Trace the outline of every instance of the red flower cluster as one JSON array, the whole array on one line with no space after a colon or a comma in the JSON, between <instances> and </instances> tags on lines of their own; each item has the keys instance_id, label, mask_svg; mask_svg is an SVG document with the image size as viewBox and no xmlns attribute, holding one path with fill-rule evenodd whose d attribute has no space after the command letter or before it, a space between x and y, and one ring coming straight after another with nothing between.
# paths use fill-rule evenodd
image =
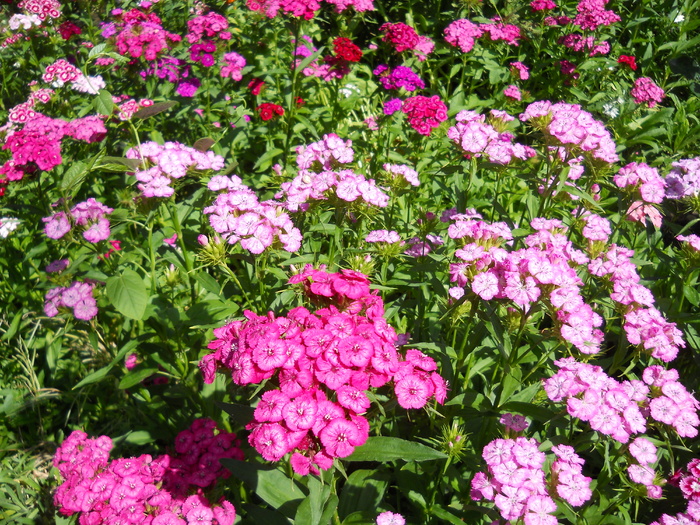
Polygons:
<instances>
[{"instance_id":1,"label":"red flower cluster","mask_svg":"<svg viewBox=\"0 0 700 525\"><path fill-rule=\"evenodd\" d=\"M267 121L273 119L277 115L281 116L284 115L284 108L276 104L270 103L264 103L258 106L258 110L263 121Z\"/></svg>"},{"instance_id":2,"label":"red flower cluster","mask_svg":"<svg viewBox=\"0 0 700 525\"><path fill-rule=\"evenodd\" d=\"M407 115L410 125L419 133L428 137L433 129L437 127L447 119L447 106L440 99L438 95L432 97L418 96L410 97L404 101L401 110Z\"/></svg>"},{"instance_id":3,"label":"red flower cluster","mask_svg":"<svg viewBox=\"0 0 700 525\"><path fill-rule=\"evenodd\" d=\"M633 56L620 55L618 59L618 63L627 65L634 71L638 70L637 69L636 58Z\"/></svg>"},{"instance_id":4,"label":"red flower cluster","mask_svg":"<svg viewBox=\"0 0 700 525\"><path fill-rule=\"evenodd\" d=\"M259 95L263 88L265 84L265 82L259 78L255 78L249 82L248 87L253 95Z\"/></svg>"},{"instance_id":5,"label":"red flower cluster","mask_svg":"<svg viewBox=\"0 0 700 525\"><path fill-rule=\"evenodd\" d=\"M363 54L359 47L349 39L344 37L338 37L333 41L335 55L349 62L358 62L362 59Z\"/></svg>"},{"instance_id":6,"label":"red flower cluster","mask_svg":"<svg viewBox=\"0 0 700 525\"><path fill-rule=\"evenodd\" d=\"M63 40L69 40L71 36L76 35L80 35L82 32L79 26L74 23L70 21L65 21L59 25L57 29Z\"/></svg>"}]
</instances>

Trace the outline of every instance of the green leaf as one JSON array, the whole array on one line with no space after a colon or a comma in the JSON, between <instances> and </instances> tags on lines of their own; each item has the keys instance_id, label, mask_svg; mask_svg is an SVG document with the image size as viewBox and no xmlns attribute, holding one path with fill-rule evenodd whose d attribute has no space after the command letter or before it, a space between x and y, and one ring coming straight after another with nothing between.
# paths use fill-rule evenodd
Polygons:
<instances>
[{"instance_id":1,"label":"green leaf","mask_svg":"<svg viewBox=\"0 0 700 525\"><path fill-rule=\"evenodd\" d=\"M140 383L145 379L149 377L158 372L158 368L138 368L131 371L125 375L119 383L118 388L122 390L130 388Z\"/></svg>"},{"instance_id":2,"label":"green leaf","mask_svg":"<svg viewBox=\"0 0 700 525\"><path fill-rule=\"evenodd\" d=\"M443 453L427 446L398 438L381 436L379 437L370 437L364 445L356 448L353 454L345 459L347 461L375 461L382 462L396 460L400 459L406 461L422 461L440 459L448 457Z\"/></svg>"},{"instance_id":3,"label":"green leaf","mask_svg":"<svg viewBox=\"0 0 700 525\"><path fill-rule=\"evenodd\" d=\"M109 116L113 113L114 105L111 93L106 90L101 89L98 94L93 100L93 105L96 111L100 114Z\"/></svg>"},{"instance_id":4,"label":"green leaf","mask_svg":"<svg viewBox=\"0 0 700 525\"><path fill-rule=\"evenodd\" d=\"M174 101L168 101L154 104L151 106L145 107L137 111L133 115L133 117L141 119L145 119L151 117L167 110L178 103Z\"/></svg>"},{"instance_id":5,"label":"green leaf","mask_svg":"<svg viewBox=\"0 0 700 525\"><path fill-rule=\"evenodd\" d=\"M233 417L236 422L242 425L246 425L253 420L255 409L252 407L235 403L227 403L215 401L215 405Z\"/></svg>"},{"instance_id":6,"label":"green leaf","mask_svg":"<svg viewBox=\"0 0 700 525\"><path fill-rule=\"evenodd\" d=\"M293 517L298 506L306 495L299 483L289 478L279 470L275 468L265 467L249 462L227 458L220 459L221 464L231 472L232 476L240 480L253 489L256 494L275 509L289 517Z\"/></svg>"},{"instance_id":7,"label":"green leaf","mask_svg":"<svg viewBox=\"0 0 700 525\"><path fill-rule=\"evenodd\" d=\"M133 350L141 343L151 338L154 335L151 333L147 333L129 341L121 348L110 364L92 373L87 376L72 388L73 390L99 381L106 377L113 367L125 357L127 353L131 352Z\"/></svg>"},{"instance_id":8,"label":"green leaf","mask_svg":"<svg viewBox=\"0 0 700 525\"><path fill-rule=\"evenodd\" d=\"M142 164L141 160L135 159L130 159L122 157L118 157L104 156L100 161L106 164L118 164L130 169L131 170L135 170L139 168Z\"/></svg>"},{"instance_id":9,"label":"green leaf","mask_svg":"<svg viewBox=\"0 0 700 525\"><path fill-rule=\"evenodd\" d=\"M68 192L74 188L78 189L87 174L87 166L84 162L78 161L74 161L70 167L65 172L61 184L61 191Z\"/></svg>"},{"instance_id":10,"label":"green leaf","mask_svg":"<svg viewBox=\"0 0 700 525\"><path fill-rule=\"evenodd\" d=\"M143 318L149 298L149 294L142 278L135 271L126 268L120 275L116 275L106 280L106 290L107 296L115 308L126 317L139 320Z\"/></svg>"},{"instance_id":11,"label":"green leaf","mask_svg":"<svg viewBox=\"0 0 700 525\"><path fill-rule=\"evenodd\" d=\"M370 511L375 510L381 502L388 485L389 477L387 473L376 470L368 470L362 469L354 472L350 475L341 492L338 510L340 518L344 519L354 512L359 511Z\"/></svg>"}]
</instances>

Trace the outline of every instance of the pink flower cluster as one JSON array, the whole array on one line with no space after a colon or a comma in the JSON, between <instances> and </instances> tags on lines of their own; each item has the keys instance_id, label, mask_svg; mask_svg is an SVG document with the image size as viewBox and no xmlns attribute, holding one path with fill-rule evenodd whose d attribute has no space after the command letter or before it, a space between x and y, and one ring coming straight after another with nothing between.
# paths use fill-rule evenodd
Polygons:
<instances>
[{"instance_id":1,"label":"pink flower cluster","mask_svg":"<svg viewBox=\"0 0 700 525\"><path fill-rule=\"evenodd\" d=\"M672 168L669 173L665 178L666 190L665 198L676 199L681 199L696 196L700 194L700 156L690 159L683 159L672 163Z\"/></svg>"},{"instance_id":2,"label":"pink flower cluster","mask_svg":"<svg viewBox=\"0 0 700 525\"><path fill-rule=\"evenodd\" d=\"M649 525L695 525L700 522L700 459L693 459L688 464L685 469L678 472L671 481L674 485L677 484L681 490L684 498L688 501L686 511L673 516L667 514L663 514L658 521L653 522Z\"/></svg>"},{"instance_id":3,"label":"pink flower cluster","mask_svg":"<svg viewBox=\"0 0 700 525\"><path fill-rule=\"evenodd\" d=\"M274 201L259 202L255 193L242 183L241 179L235 175L228 177L217 175L210 180L207 187L212 191L219 192L213 204L202 211L209 216L210 226L230 244L240 243L241 247L255 254L259 254L274 244L279 245L288 252L295 252L301 247L302 234L294 225L281 204Z\"/></svg>"},{"instance_id":4,"label":"pink flower cluster","mask_svg":"<svg viewBox=\"0 0 700 525\"><path fill-rule=\"evenodd\" d=\"M246 61L244 57L235 52L224 53L222 57L224 64L221 68L220 74L224 79L229 77L236 81L242 80L242 70L246 65Z\"/></svg>"},{"instance_id":5,"label":"pink flower cluster","mask_svg":"<svg viewBox=\"0 0 700 525\"><path fill-rule=\"evenodd\" d=\"M476 39L482 36L483 32L479 26L466 19L459 19L452 22L444 29L445 39L451 45L460 48L462 52L467 53L473 49Z\"/></svg>"},{"instance_id":6,"label":"pink flower cluster","mask_svg":"<svg viewBox=\"0 0 700 525\"><path fill-rule=\"evenodd\" d=\"M604 9L609 0L581 0L577 7L578 13L573 22L576 25L585 30L589 30L593 31L600 26L608 26L621 20L621 18L614 11Z\"/></svg>"},{"instance_id":7,"label":"pink flower cluster","mask_svg":"<svg viewBox=\"0 0 700 525\"><path fill-rule=\"evenodd\" d=\"M686 235L679 235L675 238L680 241L687 243L691 250L695 252L700 252L700 236L694 234Z\"/></svg>"},{"instance_id":8,"label":"pink flower cluster","mask_svg":"<svg viewBox=\"0 0 700 525\"><path fill-rule=\"evenodd\" d=\"M341 13L350 7L352 7L357 12L361 12L375 10L373 0L326 0L326 2L336 6L336 12Z\"/></svg>"},{"instance_id":9,"label":"pink flower cluster","mask_svg":"<svg viewBox=\"0 0 700 525\"><path fill-rule=\"evenodd\" d=\"M22 124L39 116L40 114L34 110L36 104L40 103L44 104L48 103L55 92L47 87L31 92L27 101L19 104L10 109L8 119L9 122L18 124Z\"/></svg>"},{"instance_id":10,"label":"pink flower cluster","mask_svg":"<svg viewBox=\"0 0 700 525\"><path fill-rule=\"evenodd\" d=\"M170 33L163 29L160 18L153 13L143 13L135 8L123 15L122 21L114 28L119 31L115 43L117 50L121 55L137 58L142 57L147 60L156 60L159 54L166 52L171 44L181 41L182 37L176 34Z\"/></svg>"},{"instance_id":11,"label":"pink flower cluster","mask_svg":"<svg viewBox=\"0 0 700 525\"><path fill-rule=\"evenodd\" d=\"M449 129L447 133L448 138L452 139L465 153L477 157L484 157L490 162L501 164L508 164L515 158L526 160L535 156L536 152L532 147L513 142L514 136L509 132L504 131L500 133L495 129L494 124L500 129L504 128L507 122L515 119L503 111L491 111L490 123L487 123L486 116L469 110L462 110L455 117L457 124Z\"/></svg>"},{"instance_id":12,"label":"pink flower cluster","mask_svg":"<svg viewBox=\"0 0 700 525\"><path fill-rule=\"evenodd\" d=\"M383 207L387 206L389 198L376 184L373 179L367 180L364 176L349 169L337 169L340 164L346 164L352 161L354 156L350 140L344 141L334 134L328 134L320 141L297 148L297 163L300 169L298 175L291 181L280 184L281 191L275 197L284 200L284 205L291 211L308 210L311 201L317 201L333 199L343 204L347 202L354 202Z\"/></svg>"},{"instance_id":13,"label":"pink flower cluster","mask_svg":"<svg viewBox=\"0 0 700 525\"><path fill-rule=\"evenodd\" d=\"M459 19L452 22L445 28L444 32L446 41L453 46L459 47L462 52L467 53L471 51L477 39L488 33L492 41L503 40L509 45L518 46L517 40L521 37L519 27L512 25L507 25L502 23L496 18L490 23L475 24L466 19Z\"/></svg>"},{"instance_id":14,"label":"pink flower cluster","mask_svg":"<svg viewBox=\"0 0 700 525\"><path fill-rule=\"evenodd\" d=\"M218 338L208 345L213 352L199 361L206 383L212 383L217 367L231 371L233 381L238 385L255 384L268 380L268 385L279 385L264 392L255 410L255 420L248 425L250 442L267 461L277 461L292 452L291 464L296 472L303 475L330 467L334 458L347 457L368 438L369 422L362 416L371 406L366 391L392 382L396 397L403 408L423 408L432 397L442 404L446 397L446 384L438 373L435 361L418 350L408 350L404 359L397 351L397 334L384 319L384 306L379 294L371 293L366 275L349 270L334 274L308 266L290 279L290 284L302 284L309 299L326 306L313 312L303 307L294 308L284 317L277 317L271 311L265 317L246 310L246 321L235 321L213 331Z\"/></svg>"},{"instance_id":15,"label":"pink flower cluster","mask_svg":"<svg viewBox=\"0 0 700 525\"><path fill-rule=\"evenodd\" d=\"M39 17L43 22L47 17L58 18L61 16L61 4L56 0L22 0L16 5L21 9L34 14Z\"/></svg>"},{"instance_id":16,"label":"pink flower cluster","mask_svg":"<svg viewBox=\"0 0 700 525\"><path fill-rule=\"evenodd\" d=\"M76 281L67 287L57 287L50 290L46 293L45 298L44 312L49 317L55 317L59 312L59 308L67 308L72 309L74 317L81 320L89 321L97 315L98 311L96 300L93 296L94 284Z\"/></svg>"},{"instance_id":17,"label":"pink flower cluster","mask_svg":"<svg viewBox=\"0 0 700 525\"><path fill-rule=\"evenodd\" d=\"M153 525L232 525L236 516L234 506L224 499L214 506L206 499L204 490L214 486L218 478L226 478L230 474L218 463L221 458L243 459L240 443L235 434L219 431L211 419L194 420L190 428L178 434L175 443L175 453L162 455L154 458L146 454L136 457L108 460L113 444L107 435L91 440L83 431L74 431L57 450L54 462L64 480L54 495L54 502L64 516L70 516L80 512L80 523L95 525L115 523Z\"/></svg>"},{"instance_id":18,"label":"pink flower cluster","mask_svg":"<svg viewBox=\"0 0 700 525\"><path fill-rule=\"evenodd\" d=\"M649 166L645 163L632 162L621 168L613 178L614 183L620 188L629 188L634 191L635 199L627 211L627 219L643 223L647 217L657 228L661 228L662 217L658 209L652 204L660 204L665 196L665 182L656 169Z\"/></svg>"},{"instance_id":19,"label":"pink flower cluster","mask_svg":"<svg viewBox=\"0 0 700 525\"><path fill-rule=\"evenodd\" d=\"M544 469L546 455L539 450L540 443L533 438L518 437L514 439L497 439L485 446L482 455L487 465L488 473L478 472L471 481L471 498L476 501L483 499L494 502L503 519L514 522L522 518L525 525L556 525L559 521L551 514L557 510L557 506L552 496L561 498L573 506L580 506L591 498L590 484L592 480L582 474L583 459L578 456L572 447L561 445L551 448L557 458L551 466L551 491L556 490L556 494L549 494Z\"/></svg>"},{"instance_id":20,"label":"pink flower cluster","mask_svg":"<svg viewBox=\"0 0 700 525\"><path fill-rule=\"evenodd\" d=\"M636 464L630 464L627 469L628 475L633 482L641 484L645 486L647 490L647 495L649 498L660 499L662 491L661 486L654 484L656 475L653 469L652 465L657 459L657 448L647 439L643 437L636 437L630 444L628 449L630 454L637 462Z\"/></svg>"},{"instance_id":21,"label":"pink flower cluster","mask_svg":"<svg viewBox=\"0 0 700 525\"><path fill-rule=\"evenodd\" d=\"M364 238L365 242L372 243L384 243L391 244L398 243L401 241L400 237L398 233L394 231L384 230L373 230Z\"/></svg>"},{"instance_id":22,"label":"pink flower cluster","mask_svg":"<svg viewBox=\"0 0 700 525\"><path fill-rule=\"evenodd\" d=\"M216 171L223 169L225 163L223 158L211 151L203 152L176 142L167 142L162 145L151 141L142 144L138 147L129 149L126 153L126 158L142 160L145 169L136 171L134 175L139 182L137 186L142 193L144 197L169 197L174 194L174 190L170 185L174 179L179 179L184 177L193 170Z\"/></svg>"},{"instance_id":23,"label":"pink flower cluster","mask_svg":"<svg viewBox=\"0 0 700 525\"><path fill-rule=\"evenodd\" d=\"M406 51L412 51L420 61L424 61L434 48L434 44L432 40L426 36L418 35L414 28L403 23L385 23L379 29L383 33L382 40L388 43L399 53Z\"/></svg>"},{"instance_id":24,"label":"pink flower cluster","mask_svg":"<svg viewBox=\"0 0 700 525\"><path fill-rule=\"evenodd\" d=\"M557 7L556 3L551 0L533 0L530 2L530 6L533 11L550 10L554 9Z\"/></svg>"},{"instance_id":25,"label":"pink flower cluster","mask_svg":"<svg viewBox=\"0 0 700 525\"><path fill-rule=\"evenodd\" d=\"M113 96L114 103L117 104L116 112L119 119L123 121L127 121L131 119L136 112L143 108L152 106L155 103L150 99L142 99L138 101L131 99L129 99L127 95L122 95L121 97L117 96Z\"/></svg>"},{"instance_id":26,"label":"pink flower cluster","mask_svg":"<svg viewBox=\"0 0 700 525\"><path fill-rule=\"evenodd\" d=\"M650 108L653 108L656 104L661 102L665 96L664 90L654 83L652 79L648 77L642 77L635 80L634 86L631 91L631 94L634 99L635 103L640 104L647 103Z\"/></svg>"},{"instance_id":27,"label":"pink flower cluster","mask_svg":"<svg viewBox=\"0 0 700 525\"><path fill-rule=\"evenodd\" d=\"M93 198L89 198L88 200L80 203L73 207L70 211L70 218L76 225L86 227L82 234L86 240L92 243L97 243L108 238L110 234L110 222L105 216L111 213L113 209L106 206ZM60 239L72 229L71 222L68 215L64 212L59 212L51 216L42 219L45 224L45 233L49 238L56 239Z\"/></svg>"},{"instance_id":28,"label":"pink flower cluster","mask_svg":"<svg viewBox=\"0 0 700 525\"><path fill-rule=\"evenodd\" d=\"M427 234L425 238L415 237L410 238L406 242L407 247L404 251L405 254L414 257L420 257L425 256L432 252L436 246L440 246L444 244L443 240L439 235Z\"/></svg>"},{"instance_id":29,"label":"pink flower cluster","mask_svg":"<svg viewBox=\"0 0 700 525\"><path fill-rule=\"evenodd\" d=\"M62 162L61 149L61 142L66 136L90 143L101 141L106 135L106 129L101 119L96 116L90 116L73 120L69 122L59 119L54 119L38 114L32 119L27 121L22 129L14 132L6 138L2 149L12 152L12 159L8 160L0 169L0 174L4 174L11 181L22 180L24 173L32 173L37 167L42 170L49 171Z\"/></svg>"},{"instance_id":30,"label":"pink flower cluster","mask_svg":"<svg viewBox=\"0 0 700 525\"><path fill-rule=\"evenodd\" d=\"M699 403L678 380L678 372L673 369L667 370L658 365L648 366L643 373L643 381L633 380L617 381L606 374L601 367L579 362L571 357L554 361L560 370L553 376L544 381L544 388L550 400L557 403L565 401L568 415L589 423L592 429L602 434L610 436L621 443L627 443L632 435L646 432L648 418L672 426L681 437L694 437L698 435L697 427L700 423L697 414Z\"/></svg>"},{"instance_id":31,"label":"pink flower cluster","mask_svg":"<svg viewBox=\"0 0 700 525\"><path fill-rule=\"evenodd\" d=\"M520 28L514 25L506 24L501 23L500 19L497 17L492 19L492 23L480 24L480 28L484 34L489 34L492 41L497 41L501 40L512 46L519 46L518 41L521 37Z\"/></svg>"},{"instance_id":32,"label":"pink flower cluster","mask_svg":"<svg viewBox=\"0 0 700 525\"><path fill-rule=\"evenodd\" d=\"M615 150L616 146L609 132L602 123L594 119L591 114L581 109L580 105L561 102L553 104L548 101L538 101L529 105L519 117L521 121L529 121L535 127L565 147L568 151L575 152L575 156L581 151L595 159L611 164L620 160Z\"/></svg>"},{"instance_id":33,"label":"pink flower cluster","mask_svg":"<svg viewBox=\"0 0 700 525\"><path fill-rule=\"evenodd\" d=\"M386 163L382 165L385 172L396 181L398 180L397 186L408 184L415 187L419 186L420 184L417 171L407 165L391 164Z\"/></svg>"},{"instance_id":34,"label":"pink flower cluster","mask_svg":"<svg viewBox=\"0 0 700 525\"><path fill-rule=\"evenodd\" d=\"M392 69L385 65L379 65L372 73L380 77L379 80L385 90L398 90L402 88L409 92L420 90L425 88L425 84L421 78L409 67L403 66L398 66Z\"/></svg>"},{"instance_id":35,"label":"pink flower cluster","mask_svg":"<svg viewBox=\"0 0 700 525\"><path fill-rule=\"evenodd\" d=\"M214 38L218 38L222 40L230 40L232 36L228 29L228 20L223 16L213 12L195 17L187 22L188 32L185 37L190 44L194 44L203 41L205 37L209 39Z\"/></svg>"},{"instance_id":36,"label":"pink flower cluster","mask_svg":"<svg viewBox=\"0 0 700 525\"><path fill-rule=\"evenodd\" d=\"M407 116L410 126L417 132L425 136L429 136L434 128L439 127L440 123L447 120L447 107L440 97L436 95L429 97L418 95L404 100L402 104L401 110Z\"/></svg>"},{"instance_id":37,"label":"pink flower cluster","mask_svg":"<svg viewBox=\"0 0 700 525\"><path fill-rule=\"evenodd\" d=\"M612 244L608 249L590 262L588 268L590 274L608 281L612 286L611 300L620 305L624 313L624 327L628 341L651 353L652 357L668 362L676 358L680 347L685 347L681 331L672 323L666 321L661 313L653 307L654 299L649 289L640 284L640 279L635 266L631 259L634 254L632 250Z\"/></svg>"},{"instance_id":38,"label":"pink flower cluster","mask_svg":"<svg viewBox=\"0 0 700 525\"><path fill-rule=\"evenodd\" d=\"M50 82L54 84L54 87L59 87L69 82L74 82L84 75L79 69L72 65L64 59L59 59L52 64L46 67L45 73L42 76L42 80L48 83Z\"/></svg>"}]
</instances>

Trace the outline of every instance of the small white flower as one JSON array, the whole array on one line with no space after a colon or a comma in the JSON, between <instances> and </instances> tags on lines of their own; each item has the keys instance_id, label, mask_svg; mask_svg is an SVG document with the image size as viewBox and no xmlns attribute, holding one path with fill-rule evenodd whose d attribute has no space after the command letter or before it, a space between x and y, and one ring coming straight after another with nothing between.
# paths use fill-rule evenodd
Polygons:
<instances>
[{"instance_id":1,"label":"small white flower","mask_svg":"<svg viewBox=\"0 0 700 525\"><path fill-rule=\"evenodd\" d=\"M673 23L679 24L683 22L685 19L684 15L681 13L679 13L675 18L673 21Z\"/></svg>"},{"instance_id":2,"label":"small white flower","mask_svg":"<svg viewBox=\"0 0 700 525\"><path fill-rule=\"evenodd\" d=\"M7 238L11 232L15 230L20 224L20 220L15 218L0 218L0 237Z\"/></svg>"},{"instance_id":3,"label":"small white flower","mask_svg":"<svg viewBox=\"0 0 700 525\"><path fill-rule=\"evenodd\" d=\"M603 113L609 117L612 118L616 118L619 114L619 107L615 104L616 103L612 101L603 105Z\"/></svg>"},{"instance_id":4,"label":"small white flower","mask_svg":"<svg viewBox=\"0 0 700 525\"><path fill-rule=\"evenodd\" d=\"M356 85L349 83L339 89L339 94L343 95L345 98L349 98L351 96L355 94L360 94L360 90Z\"/></svg>"}]
</instances>

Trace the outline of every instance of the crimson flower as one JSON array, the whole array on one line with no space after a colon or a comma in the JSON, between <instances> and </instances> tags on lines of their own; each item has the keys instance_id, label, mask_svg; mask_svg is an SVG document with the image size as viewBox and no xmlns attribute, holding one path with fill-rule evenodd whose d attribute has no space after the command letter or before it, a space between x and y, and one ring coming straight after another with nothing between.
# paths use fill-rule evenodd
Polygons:
<instances>
[{"instance_id":1,"label":"crimson flower","mask_svg":"<svg viewBox=\"0 0 700 525\"><path fill-rule=\"evenodd\" d=\"M284 108L276 104L270 103L264 103L258 106L258 110L263 121L267 121L273 119L277 115L281 116L284 115Z\"/></svg>"}]
</instances>

